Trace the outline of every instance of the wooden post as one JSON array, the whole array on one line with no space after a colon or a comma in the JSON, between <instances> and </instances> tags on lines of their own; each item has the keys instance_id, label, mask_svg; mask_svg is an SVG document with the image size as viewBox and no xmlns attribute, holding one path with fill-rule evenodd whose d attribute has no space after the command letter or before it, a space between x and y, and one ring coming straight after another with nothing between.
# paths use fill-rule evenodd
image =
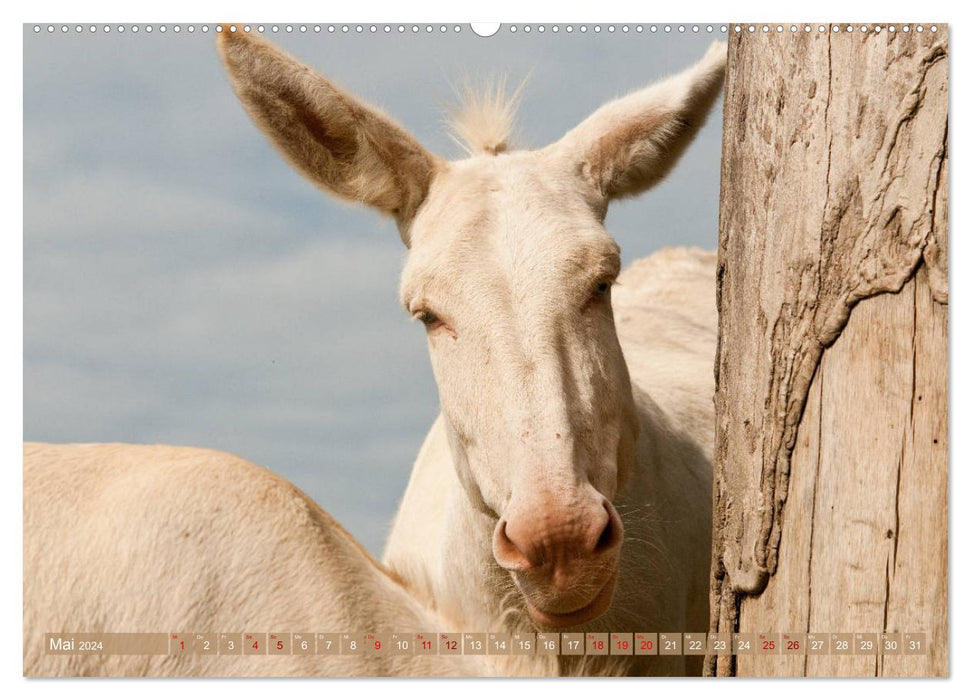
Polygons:
<instances>
[{"instance_id":1,"label":"wooden post","mask_svg":"<svg viewBox=\"0 0 971 700\"><path fill-rule=\"evenodd\" d=\"M705 672L720 675L946 675L947 667L947 30L944 26L875 31L833 26L749 32L731 32L724 123L718 280L719 348L716 365L716 430L711 632L750 633L924 633L927 654L708 656Z\"/></svg>"}]
</instances>

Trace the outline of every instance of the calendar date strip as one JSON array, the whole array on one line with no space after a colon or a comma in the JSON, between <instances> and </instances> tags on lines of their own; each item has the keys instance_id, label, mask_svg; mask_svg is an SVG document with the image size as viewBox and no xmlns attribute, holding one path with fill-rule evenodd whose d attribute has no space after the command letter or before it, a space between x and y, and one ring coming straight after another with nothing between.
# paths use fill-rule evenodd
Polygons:
<instances>
[{"instance_id":1,"label":"calendar date strip","mask_svg":"<svg viewBox=\"0 0 971 700\"><path fill-rule=\"evenodd\" d=\"M266 655L588 655L704 655L708 654L777 656L794 655L920 655L928 653L926 633L608 633L333 633L123 633L98 632L94 633L46 633L45 653L64 655L204 655L231 656Z\"/></svg>"}]
</instances>

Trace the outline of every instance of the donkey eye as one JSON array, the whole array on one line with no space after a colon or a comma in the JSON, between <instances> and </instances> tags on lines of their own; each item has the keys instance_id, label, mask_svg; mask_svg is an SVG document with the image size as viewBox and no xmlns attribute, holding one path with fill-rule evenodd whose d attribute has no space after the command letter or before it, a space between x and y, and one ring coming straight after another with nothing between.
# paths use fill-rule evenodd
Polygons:
<instances>
[{"instance_id":1,"label":"donkey eye","mask_svg":"<svg viewBox=\"0 0 971 700\"><path fill-rule=\"evenodd\" d=\"M591 292L590 301L595 301L604 298L610 290L612 283L607 280L603 280L596 285Z\"/></svg>"},{"instance_id":2,"label":"donkey eye","mask_svg":"<svg viewBox=\"0 0 971 700\"><path fill-rule=\"evenodd\" d=\"M433 312L426 310L422 310L415 314L415 318L422 322L427 328L432 328L440 324L440 320Z\"/></svg>"},{"instance_id":3,"label":"donkey eye","mask_svg":"<svg viewBox=\"0 0 971 700\"><path fill-rule=\"evenodd\" d=\"M612 283L610 280L602 280L591 289L588 299L584 304L584 308L587 308L604 300L611 289Z\"/></svg>"}]
</instances>

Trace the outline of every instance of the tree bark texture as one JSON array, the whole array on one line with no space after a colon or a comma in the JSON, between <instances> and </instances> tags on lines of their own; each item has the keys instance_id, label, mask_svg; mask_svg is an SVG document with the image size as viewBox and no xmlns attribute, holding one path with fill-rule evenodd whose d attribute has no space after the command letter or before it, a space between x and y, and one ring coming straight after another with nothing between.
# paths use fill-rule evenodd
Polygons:
<instances>
[{"instance_id":1,"label":"tree bark texture","mask_svg":"<svg viewBox=\"0 0 971 700\"><path fill-rule=\"evenodd\" d=\"M946 25L893 32L813 26L813 31L735 30L731 25L725 101L718 279L719 345L716 363L716 428L711 632L729 633L926 633L927 654L708 655L705 672L715 675L947 675L947 203L948 37Z\"/></svg>"}]
</instances>

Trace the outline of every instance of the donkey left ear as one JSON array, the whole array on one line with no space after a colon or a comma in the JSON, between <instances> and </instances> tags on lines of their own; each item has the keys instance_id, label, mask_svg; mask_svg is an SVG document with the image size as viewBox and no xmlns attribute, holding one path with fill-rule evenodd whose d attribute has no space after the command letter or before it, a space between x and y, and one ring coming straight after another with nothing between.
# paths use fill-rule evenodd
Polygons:
<instances>
[{"instance_id":1,"label":"donkey left ear","mask_svg":"<svg viewBox=\"0 0 971 700\"><path fill-rule=\"evenodd\" d=\"M593 186L604 207L610 199L638 194L657 183L667 175L703 124L720 91L725 73L727 50L725 42L715 42L700 61L679 74L606 104L552 146L558 156L568 159Z\"/></svg>"}]
</instances>

